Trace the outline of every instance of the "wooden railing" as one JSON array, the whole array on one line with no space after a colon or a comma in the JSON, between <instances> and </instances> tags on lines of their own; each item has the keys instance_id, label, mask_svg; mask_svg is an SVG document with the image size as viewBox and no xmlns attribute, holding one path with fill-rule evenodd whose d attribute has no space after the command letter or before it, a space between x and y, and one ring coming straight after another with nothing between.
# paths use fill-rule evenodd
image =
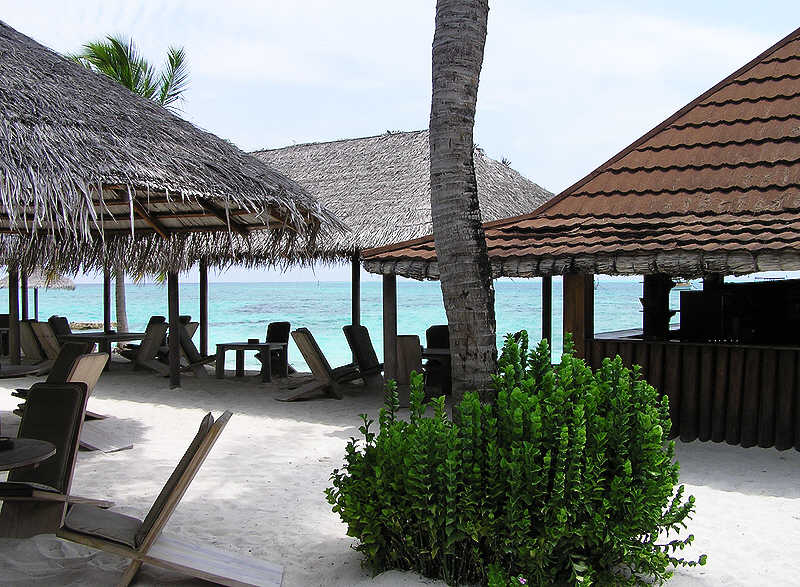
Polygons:
<instances>
[{"instance_id":1,"label":"wooden railing","mask_svg":"<svg viewBox=\"0 0 800 587\"><path fill-rule=\"evenodd\" d=\"M589 341L591 364L599 368L603 358L619 355L627 366L640 364L645 379L669 398L673 437L678 436L684 441L696 440L722 442L744 446L774 447L780 450L793 448L800 450L800 348L669 342L624 338L599 338Z\"/></svg>"}]
</instances>

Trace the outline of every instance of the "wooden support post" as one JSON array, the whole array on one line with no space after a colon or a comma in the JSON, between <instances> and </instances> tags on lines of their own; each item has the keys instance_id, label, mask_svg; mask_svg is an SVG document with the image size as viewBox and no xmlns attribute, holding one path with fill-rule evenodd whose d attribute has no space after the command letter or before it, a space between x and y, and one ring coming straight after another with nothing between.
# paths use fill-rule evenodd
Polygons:
<instances>
[{"instance_id":1,"label":"wooden support post","mask_svg":"<svg viewBox=\"0 0 800 587\"><path fill-rule=\"evenodd\" d=\"M109 268L106 266L103 273L103 324L104 332L109 333L111 330L111 276Z\"/></svg>"},{"instance_id":2,"label":"wooden support post","mask_svg":"<svg viewBox=\"0 0 800 587\"><path fill-rule=\"evenodd\" d=\"M208 356L208 266L206 257L201 257L199 264L199 304L200 354L204 357Z\"/></svg>"},{"instance_id":3,"label":"wooden support post","mask_svg":"<svg viewBox=\"0 0 800 587\"><path fill-rule=\"evenodd\" d=\"M38 322L39 314L38 291L38 288L34 288L34 320Z\"/></svg>"},{"instance_id":4,"label":"wooden support post","mask_svg":"<svg viewBox=\"0 0 800 587\"><path fill-rule=\"evenodd\" d=\"M383 275L383 329L384 363L384 373L385 379L397 379L397 300L396 275Z\"/></svg>"},{"instance_id":5,"label":"wooden support post","mask_svg":"<svg viewBox=\"0 0 800 587\"><path fill-rule=\"evenodd\" d=\"M589 360L588 353L587 341L592 339L594 335L594 274L565 274L563 280L563 327L564 337L568 333L572 333L575 350L575 356Z\"/></svg>"},{"instance_id":6,"label":"wooden support post","mask_svg":"<svg viewBox=\"0 0 800 587\"><path fill-rule=\"evenodd\" d=\"M644 275L642 304L643 308L643 337L647 340L666 340L669 336L669 325L671 314L669 307L669 299L670 291L674 284L670 277L664 274Z\"/></svg>"},{"instance_id":7,"label":"wooden support post","mask_svg":"<svg viewBox=\"0 0 800 587\"><path fill-rule=\"evenodd\" d=\"M710 274L703 277L703 305L705 312L706 331L705 336L706 340L718 340L724 338L723 307L722 291L724 283L724 279L722 274Z\"/></svg>"},{"instance_id":8,"label":"wooden support post","mask_svg":"<svg viewBox=\"0 0 800 587\"><path fill-rule=\"evenodd\" d=\"M352 255L351 264L351 316L352 324L355 328L361 324L360 319L360 253L357 249Z\"/></svg>"},{"instance_id":9,"label":"wooden support post","mask_svg":"<svg viewBox=\"0 0 800 587\"><path fill-rule=\"evenodd\" d=\"M175 271L169 271L167 276L168 278L168 310L169 332L168 342L169 354L169 368L170 388L176 388L181 386L180 375L180 333L182 327L180 323L179 296L179 290L178 273Z\"/></svg>"},{"instance_id":10,"label":"wooden support post","mask_svg":"<svg viewBox=\"0 0 800 587\"><path fill-rule=\"evenodd\" d=\"M24 321L28 320L29 311L28 286L28 273L23 267L20 271L21 308L21 313L20 318Z\"/></svg>"},{"instance_id":11,"label":"wooden support post","mask_svg":"<svg viewBox=\"0 0 800 587\"><path fill-rule=\"evenodd\" d=\"M542 277L542 339L547 340L552 359L552 275L547 275Z\"/></svg>"},{"instance_id":12,"label":"wooden support post","mask_svg":"<svg viewBox=\"0 0 800 587\"><path fill-rule=\"evenodd\" d=\"M351 323L355 330L360 324L360 252L357 250L353 252L351 259ZM352 361L355 365L357 359L354 352L352 355Z\"/></svg>"},{"instance_id":13,"label":"wooden support post","mask_svg":"<svg viewBox=\"0 0 800 587\"><path fill-rule=\"evenodd\" d=\"M9 331L8 335L9 349L9 356L11 364L18 365L21 363L20 329L19 318L19 273L18 266L11 264L8 267L9 308Z\"/></svg>"}]
</instances>

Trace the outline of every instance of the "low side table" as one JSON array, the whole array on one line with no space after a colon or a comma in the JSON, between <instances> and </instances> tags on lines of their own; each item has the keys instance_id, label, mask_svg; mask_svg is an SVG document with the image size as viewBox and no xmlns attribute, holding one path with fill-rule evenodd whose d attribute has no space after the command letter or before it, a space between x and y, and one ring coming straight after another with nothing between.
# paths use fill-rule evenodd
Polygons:
<instances>
[{"instance_id":1,"label":"low side table","mask_svg":"<svg viewBox=\"0 0 800 587\"><path fill-rule=\"evenodd\" d=\"M234 342L217 344L216 363L216 377L220 379L224 378L224 363L226 350L236 350L236 364L235 377L244 377L244 350L255 350L261 353L261 376L262 382L272 382L271 365L271 351L276 350L281 352L281 377L288 377L288 343L251 342Z\"/></svg>"},{"instance_id":2,"label":"low side table","mask_svg":"<svg viewBox=\"0 0 800 587\"><path fill-rule=\"evenodd\" d=\"M0 450L0 470L4 471L31 465L37 464L53 456L56 452L56 448L54 444L42 440L26 438L13 438L13 448Z\"/></svg>"}]
</instances>

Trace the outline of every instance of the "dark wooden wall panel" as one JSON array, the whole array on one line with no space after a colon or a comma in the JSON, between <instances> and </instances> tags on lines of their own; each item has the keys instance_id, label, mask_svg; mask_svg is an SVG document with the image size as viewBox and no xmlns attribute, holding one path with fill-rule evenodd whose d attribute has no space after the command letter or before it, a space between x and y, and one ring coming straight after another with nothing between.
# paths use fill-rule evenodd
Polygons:
<instances>
[{"instance_id":1,"label":"dark wooden wall panel","mask_svg":"<svg viewBox=\"0 0 800 587\"><path fill-rule=\"evenodd\" d=\"M715 355L714 388L712 394L711 439L715 442L722 442L726 440L727 417L728 399L730 382L729 363L730 349L727 347L717 347Z\"/></svg>"},{"instance_id":2,"label":"dark wooden wall panel","mask_svg":"<svg viewBox=\"0 0 800 587\"><path fill-rule=\"evenodd\" d=\"M702 346L700 350L698 405L698 439L702 441L707 441L711 439L712 433L712 413L714 381L715 372L714 367L714 361L715 349L711 346Z\"/></svg>"},{"instance_id":3,"label":"dark wooden wall panel","mask_svg":"<svg viewBox=\"0 0 800 587\"><path fill-rule=\"evenodd\" d=\"M775 442L775 419L777 372L777 351L770 349L765 349L762 353L760 393L758 413L758 436L757 440L760 447L767 448L774 446Z\"/></svg>"},{"instance_id":4,"label":"dark wooden wall panel","mask_svg":"<svg viewBox=\"0 0 800 587\"><path fill-rule=\"evenodd\" d=\"M760 376L761 350L750 348L745 350L745 365L744 382L742 390L741 429L741 446L748 447L756 445L758 441L758 419L760 391Z\"/></svg>"},{"instance_id":5,"label":"dark wooden wall panel","mask_svg":"<svg viewBox=\"0 0 800 587\"><path fill-rule=\"evenodd\" d=\"M698 436L698 425L699 377L699 368L698 363L699 347L692 345L681 346L681 365L680 374L681 378L680 391L680 439L686 442L696 440Z\"/></svg>"},{"instance_id":6,"label":"dark wooden wall panel","mask_svg":"<svg viewBox=\"0 0 800 587\"><path fill-rule=\"evenodd\" d=\"M775 447L780 450L785 450L793 447L795 426L794 419L795 401L797 390L797 384L794 372L798 369L798 352L783 350L778 353L778 361L777 376Z\"/></svg>"}]
</instances>

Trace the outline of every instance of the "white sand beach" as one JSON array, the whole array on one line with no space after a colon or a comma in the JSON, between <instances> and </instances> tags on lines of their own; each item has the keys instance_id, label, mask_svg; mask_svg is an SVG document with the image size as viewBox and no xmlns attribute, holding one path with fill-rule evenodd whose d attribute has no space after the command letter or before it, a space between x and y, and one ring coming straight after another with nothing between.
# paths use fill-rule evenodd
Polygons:
<instances>
[{"instance_id":1,"label":"white sand beach","mask_svg":"<svg viewBox=\"0 0 800 587\"><path fill-rule=\"evenodd\" d=\"M281 385L267 386L248 376L245 380L185 377L182 390L170 390L166 379L115 365L115 369L103 375L90 401L90 410L118 417L118 432L131 438L134 448L108 454L80 451L73 484L73 493L114 500L117 511L141 517L145 514L193 436L204 413L232 410L234 415L164 531L283 565L285 587L375 585L444 585L410 573L389 572L375 578L360 566L360 555L349 547L354 543L322 494L333 468L340 466L348 437L358 436L359 412L376 415L383 398L351 387L343 400L323 399L292 403L277 402ZM679 570L671 585L797 585L798 559L795 546L800 542L800 453L695 442L677 446L684 482L697 499L697 512L689 528L697 538L691 554L708 553L708 566ZM0 539L0 582L4 585L112 585L127 564L120 558L44 535L28 540ZM10 413L18 401L8 392L34 382L34 378L0 380L0 407L3 434L14 434L18 419ZM205 583L144 565L135 585L189 585Z\"/></svg>"}]
</instances>

